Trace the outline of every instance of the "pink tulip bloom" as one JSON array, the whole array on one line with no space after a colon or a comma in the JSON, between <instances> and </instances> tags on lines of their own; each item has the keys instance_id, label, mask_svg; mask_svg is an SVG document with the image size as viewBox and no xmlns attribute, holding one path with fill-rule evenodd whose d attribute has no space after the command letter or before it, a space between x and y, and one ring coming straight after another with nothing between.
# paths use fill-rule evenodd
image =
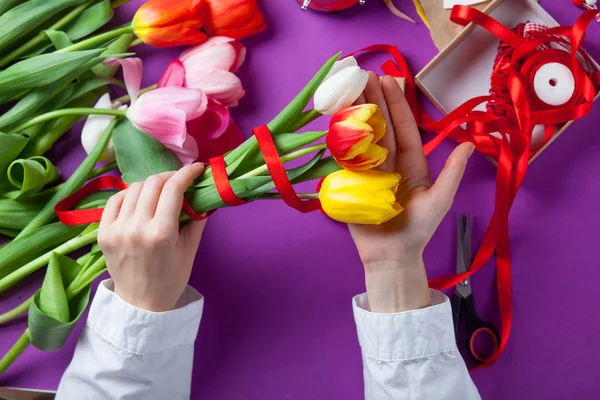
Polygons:
<instances>
[{"instance_id":1,"label":"pink tulip bloom","mask_svg":"<svg viewBox=\"0 0 600 400\"><path fill-rule=\"evenodd\" d=\"M167 80L173 85L175 81L177 86L200 89L209 96L217 100L228 107L235 106L245 93L240 79L234 74L244 62L246 55L246 50L244 46L233 39L225 37L212 37L206 42L186 50L180 55L179 59L171 62L160 81L164 85Z\"/></svg>"},{"instance_id":2,"label":"pink tulip bloom","mask_svg":"<svg viewBox=\"0 0 600 400\"><path fill-rule=\"evenodd\" d=\"M198 159L198 147L195 139L188 132L187 123L202 116L206 112L208 105L208 98L201 90L182 87L166 87L153 90L139 96L139 91L142 75L142 61L138 58L129 58L121 60L109 60L108 65L120 64L123 69L124 78L127 90L131 99L131 105L127 112L128 119L138 128L159 141L169 150L173 152L184 166L194 162Z\"/></svg>"}]
</instances>

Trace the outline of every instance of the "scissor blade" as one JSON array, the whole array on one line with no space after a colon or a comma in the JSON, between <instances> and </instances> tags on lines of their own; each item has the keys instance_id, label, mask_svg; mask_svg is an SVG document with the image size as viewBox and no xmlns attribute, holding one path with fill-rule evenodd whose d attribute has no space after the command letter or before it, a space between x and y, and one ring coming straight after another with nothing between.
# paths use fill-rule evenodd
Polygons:
<instances>
[{"instance_id":1,"label":"scissor blade","mask_svg":"<svg viewBox=\"0 0 600 400\"><path fill-rule=\"evenodd\" d=\"M459 274L467 272L470 265L470 250L471 228L471 217L468 213L466 230L464 224L464 216L462 213L458 213L458 225L457 252L457 273ZM464 298L468 297L471 294L470 279L459 282L456 286L456 293L460 296Z\"/></svg>"}]
</instances>

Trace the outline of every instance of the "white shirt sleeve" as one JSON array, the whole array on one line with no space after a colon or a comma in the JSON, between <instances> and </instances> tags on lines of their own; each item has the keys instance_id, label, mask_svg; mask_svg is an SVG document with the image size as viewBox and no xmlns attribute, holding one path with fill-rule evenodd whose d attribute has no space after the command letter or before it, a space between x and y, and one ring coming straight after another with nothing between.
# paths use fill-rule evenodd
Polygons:
<instances>
[{"instance_id":1,"label":"white shirt sleeve","mask_svg":"<svg viewBox=\"0 0 600 400\"><path fill-rule=\"evenodd\" d=\"M112 291L113 285L111 279L101 283L92 303L86 325L79 339L72 361L62 378L56 396L57 400L136 399L189 399L190 393L194 346L203 308L203 297L189 286L178 302L175 310L161 313L149 312L130 305Z\"/></svg>"},{"instance_id":2,"label":"white shirt sleeve","mask_svg":"<svg viewBox=\"0 0 600 400\"><path fill-rule=\"evenodd\" d=\"M410 400L462 400L481 399L456 345L450 301L443 293L431 290L432 307L393 314L379 314L371 312L366 292L353 298L353 308L364 365L365 400L403 399Z\"/></svg>"}]
</instances>

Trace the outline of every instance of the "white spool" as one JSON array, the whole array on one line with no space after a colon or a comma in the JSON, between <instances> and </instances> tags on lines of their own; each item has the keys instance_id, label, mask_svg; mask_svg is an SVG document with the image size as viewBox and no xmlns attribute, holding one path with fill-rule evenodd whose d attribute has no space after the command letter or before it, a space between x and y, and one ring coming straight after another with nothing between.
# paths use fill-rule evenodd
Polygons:
<instances>
[{"instance_id":1,"label":"white spool","mask_svg":"<svg viewBox=\"0 0 600 400\"><path fill-rule=\"evenodd\" d=\"M545 103L552 106L558 106L566 104L573 96L575 92L575 79L573 74L569 68L563 64L559 63L549 63L542 66L537 72L534 78L534 90L539 99Z\"/></svg>"}]
</instances>

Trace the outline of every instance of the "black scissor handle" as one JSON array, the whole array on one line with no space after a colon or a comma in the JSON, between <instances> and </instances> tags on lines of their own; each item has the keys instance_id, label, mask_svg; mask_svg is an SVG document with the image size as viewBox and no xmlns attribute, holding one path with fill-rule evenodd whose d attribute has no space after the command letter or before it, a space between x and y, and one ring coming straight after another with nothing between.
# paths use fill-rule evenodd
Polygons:
<instances>
[{"instance_id":1,"label":"black scissor handle","mask_svg":"<svg viewBox=\"0 0 600 400\"><path fill-rule=\"evenodd\" d=\"M467 352L474 362L478 364L483 364L492 355L484 356L478 354L474 346L476 337L480 335L486 335L491 338L493 346L492 354L498 350L500 345L500 337L497 331L493 326L482 321L477 314L473 295L472 294L464 299L466 319L467 337Z\"/></svg>"}]
</instances>

